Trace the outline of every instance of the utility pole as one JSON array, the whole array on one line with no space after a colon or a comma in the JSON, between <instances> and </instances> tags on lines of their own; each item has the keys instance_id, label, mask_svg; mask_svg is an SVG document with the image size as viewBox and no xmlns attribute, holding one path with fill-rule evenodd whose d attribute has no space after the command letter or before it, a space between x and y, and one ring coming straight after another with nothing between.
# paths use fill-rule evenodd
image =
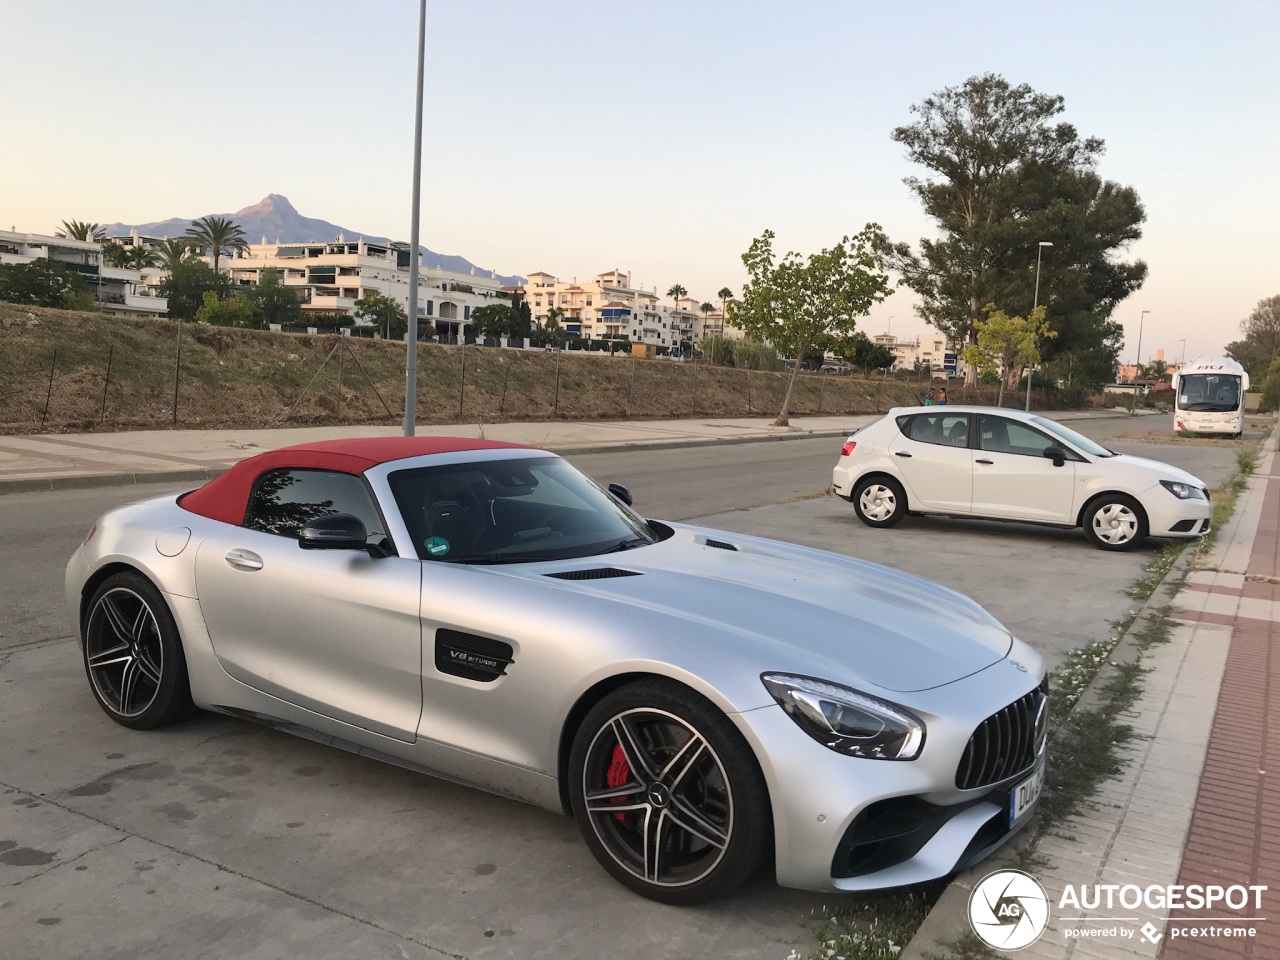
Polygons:
<instances>
[{"instance_id":1,"label":"utility pole","mask_svg":"<svg viewBox=\"0 0 1280 960\"><path fill-rule=\"evenodd\" d=\"M1131 399L1131 415L1136 415L1136 400L1139 387L1138 382L1138 374L1140 373L1141 361L1141 344L1143 328L1145 317L1150 311L1148 310L1143 310L1140 315L1140 326L1138 342L1138 349L1135 367L1135 372L1133 380L1133 395Z\"/></svg>"},{"instance_id":2,"label":"utility pole","mask_svg":"<svg viewBox=\"0 0 1280 960\"><path fill-rule=\"evenodd\" d=\"M418 318L419 244L423 99L424 73L426 0L420 0L415 119L411 222L410 239L411 253L410 262L406 374L406 396L402 427L404 436L413 436L415 432L416 412L416 395Z\"/></svg>"},{"instance_id":3,"label":"utility pole","mask_svg":"<svg viewBox=\"0 0 1280 960\"><path fill-rule=\"evenodd\" d=\"M1040 278L1041 260L1041 255L1044 247L1052 247L1054 243L1047 241L1040 241L1038 244L1036 274L1033 301L1033 314L1038 305L1038 291ZM1032 381L1032 366L1028 363L1027 376L1028 381L1025 408L1025 412L1029 412L1030 408Z\"/></svg>"}]
</instances>

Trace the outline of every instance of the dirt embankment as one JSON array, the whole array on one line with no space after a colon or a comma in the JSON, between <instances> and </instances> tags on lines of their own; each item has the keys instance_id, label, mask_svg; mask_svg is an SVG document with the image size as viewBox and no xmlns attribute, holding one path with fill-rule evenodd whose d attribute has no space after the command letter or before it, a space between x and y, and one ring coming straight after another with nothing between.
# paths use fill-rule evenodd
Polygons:
<instances>
[{"instance_id":1,"label":"dirt embankment","mask_svg":"<svg viewBox=\"0 0 1280 960\"><path fill-rule=\"evenodd\" d=\"M313 424L399 422L405 396L403 343L328 335L289 334L183 324L179 356L178 324L168 320L122 318L0 303L0 431L7 434L179 427L207 428ZM450 346L423 345L419 348L417 418L424 423L755 416L777 414L786 387L786 374L597 354L560 354L481 347ZM922 383L806 374L797 386L791 409L797 415L882 412L892 406L917 403ZM993 389L968 390L952 386L952 402L994 402Z\"/></svg>"}]
</instances>

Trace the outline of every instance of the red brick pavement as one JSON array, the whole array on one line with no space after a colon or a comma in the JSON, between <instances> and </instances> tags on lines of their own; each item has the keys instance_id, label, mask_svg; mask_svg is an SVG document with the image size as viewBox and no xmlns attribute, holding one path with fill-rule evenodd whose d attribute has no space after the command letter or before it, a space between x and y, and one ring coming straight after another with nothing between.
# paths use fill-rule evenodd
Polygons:
<instances>
[{"instance_id":1,"label":"red brick pavement","mask_svg":"<svg viewBox=\"0 0 1280 960\"><path fill-rule=\"evenodd\" d=\"M1166 926L1163 960L1269 960L1280 957L1280 623L1205 614L1197 619L1232 624L1232 638L1209 746L1178 880L1180 884L1267 885L1260 909L1194 911L1179 911L1179 919ZM1243 597L1280 600L1280 478L1269 481L1242 593ZM1172 938L1173 929L1212 925L1207 918L1264 917L1262 921L1237 921L1229 925L1256 928L1256 937ZM1280 477L1280 458L1273 458L1273 477Z\"/></svg>"}]
</instances>

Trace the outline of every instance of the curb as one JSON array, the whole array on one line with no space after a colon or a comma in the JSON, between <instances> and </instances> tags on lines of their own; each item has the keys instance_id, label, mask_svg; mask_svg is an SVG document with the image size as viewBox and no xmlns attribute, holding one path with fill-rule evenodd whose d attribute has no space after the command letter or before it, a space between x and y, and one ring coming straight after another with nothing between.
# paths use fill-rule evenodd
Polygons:
<instances>
[{"instance_id":1,"label":"curb","mask_svg":"<svg viewBox=\"0 0 1280 960\"><path fill-rule=\"evenodd\" d=\"M171 482L207 481L221 474L225 469L209 468L193 468L144 472L127 472L24 479L0 479L0 495L15 493L72 490ZM543 447L564 456L597 454L633 450L662 450L796 440L847 437L853 428L841 430L801 430L787 434L683 440L632 441L576 447ZM1119 419L1132 417L1130 413L1117 411L1093 416L1069 416L1057 418L1064 421ZM1158 415L1153 413L1140 413L1137 417ZM850 415L864 417L875 414Z\"/></svg>"},{"instance_id":2,"label":"curb","mask_svg":"<svg viewBox=\"0 0 1280 960\"><path fill-rule=\"evenodd\" d=\"M204 482L222 474L226 469L210 468L195 468L144 472L129 472L26 479L0 479L0 494L84 489L157 483L196 481ZM542 447L551 452L566 456L622 452L737 445L751 443L847 437L852 431L851 427L843 430L807 431L775 435L683 440L635 441L580 447Z\"/></svg>"}]
</instances>

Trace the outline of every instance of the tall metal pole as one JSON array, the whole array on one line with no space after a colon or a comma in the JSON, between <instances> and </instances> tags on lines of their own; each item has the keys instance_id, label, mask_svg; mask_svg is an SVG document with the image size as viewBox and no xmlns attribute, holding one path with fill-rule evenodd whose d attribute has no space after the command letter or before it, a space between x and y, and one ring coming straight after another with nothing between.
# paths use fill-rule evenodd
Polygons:
<instances>
[{"instance_id":1,"label":"tall metal pole","mask_svg":"<svg viewBox=\"0 0 1280 960\"><path fill-rule=\"evenodd\" d=\"M1038 291L1040 278L1041 258L1042 252L1044 247L1053 245L1052 242L1044 241L1038 242L1036 275L1033 299L1033 312L1038 306ZM1027 376L1028 382L1026 398L1025 412L1029 412L1030 408L1032 381L1032 366L1028 364Z\"/></svg>"},{"instance_id":2,"label":"tall metal pole","mask_svg":"<svg viewBox=\"0 0 1280 960\"><path fill-rule=\"evenodd\" d=\"M1181 349L1178 362L1179 367L1184 364L1185 358L1185 350L1186 338L1181 339Z\"/></svg>"},{"instance_id":3,"label":"tall metal pole","mask_svg":"<svg viewBox=\"0 0 1280 960\"><path fill-rule=\"evenodd\" d=\"M1139 332L1137 356L1135 364L1135 374L1133 380L1133 395L1131 399L1131 415L1136 415L1136 400L1139 387L1137 382L1141 364L1141 344L1144 320L1146 314L1151 311L1145 310L1140 313L1140 328Z\"/></svg>"},{"instance_id":4,"label":"tall metal pole","mask_svg":"<svg viewBox=\"0 0 1280 960\"><path fill-rule=\"evenodd\" d=\"M406 396L403 423L403 436L413 436L415 432L418 319L419 242L422 129L424 76L426 0L420 0L420 12L418 46L411 218L410 242L411 248L409 287L406 375Z\"/></svg>"}]
</instances>

